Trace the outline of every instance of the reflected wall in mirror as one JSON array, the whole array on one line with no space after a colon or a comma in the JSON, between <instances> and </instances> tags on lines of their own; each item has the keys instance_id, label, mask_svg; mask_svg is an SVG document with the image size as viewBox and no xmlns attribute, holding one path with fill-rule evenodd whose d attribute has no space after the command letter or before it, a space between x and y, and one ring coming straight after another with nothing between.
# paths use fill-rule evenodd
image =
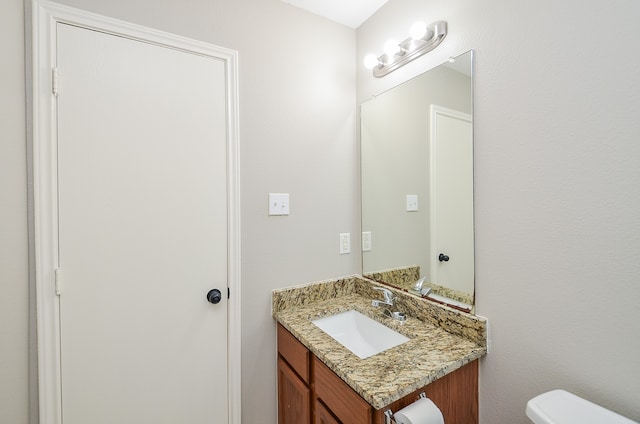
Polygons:
<instances>
[{"instance_id":1,"label":"reflected wall in mirror","mask_svg":"<svg viewBox=\"0 0 640 424\"><path fill-rule=\"evenodd\" d=\"M474 293L473 166L472 51L455 58L361 104L362 231L363 235L363 275L378 281L412 291L466 310L472 309ZM422 278L422 288L415 285Z\"/></svg>"}]
</instances>

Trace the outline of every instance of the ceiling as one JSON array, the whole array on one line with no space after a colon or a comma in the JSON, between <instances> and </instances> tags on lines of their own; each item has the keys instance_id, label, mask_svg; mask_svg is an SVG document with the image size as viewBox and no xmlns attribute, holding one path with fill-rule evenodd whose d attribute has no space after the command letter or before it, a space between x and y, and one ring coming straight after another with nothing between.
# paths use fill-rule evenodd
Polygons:
<instances>
[{"instance_id":1,"label":"ceiling","mask_svg":"<svg viewBox=\"0 0 640 424\"><path fill-rule=\"evenodd\" d=\"M387 2L387 0L281 0L284 2L306 10L314 14L322 16L331 20L356 29L361 24Z\"/></svg>"}]
</instances>

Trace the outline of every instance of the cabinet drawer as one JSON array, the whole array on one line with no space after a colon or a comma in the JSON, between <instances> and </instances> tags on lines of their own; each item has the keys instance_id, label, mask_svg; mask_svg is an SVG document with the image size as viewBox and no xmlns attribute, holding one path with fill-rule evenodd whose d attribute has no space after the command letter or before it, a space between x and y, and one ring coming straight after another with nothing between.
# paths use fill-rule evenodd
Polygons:
<instances>
[{"instance_id":1,"label":"cabinet drawer","mask_svg":"<svg viewBox=\"0 0 640 424\"><path fill-rule=\"evenodd\" d=\"M314 356L313 363L313 373L314 385L316 397L322 400L322 401L341 422L351 424L370 424L372 421L372 407L365 401L330 369Z\"/></svg>"},{"instance_id":2,"label":"cabinet drawer","mask_svg":"<svg viewBox=\"0 0 640 424\"><path fill-rule=\"evenodd\" d=\"M279 353L291 367L301 378L305 383L309 384L309 362L310 354L307 348L302 344L287 330L279 323L277 327L278 351Z\"/></svg>"}]
</instances>

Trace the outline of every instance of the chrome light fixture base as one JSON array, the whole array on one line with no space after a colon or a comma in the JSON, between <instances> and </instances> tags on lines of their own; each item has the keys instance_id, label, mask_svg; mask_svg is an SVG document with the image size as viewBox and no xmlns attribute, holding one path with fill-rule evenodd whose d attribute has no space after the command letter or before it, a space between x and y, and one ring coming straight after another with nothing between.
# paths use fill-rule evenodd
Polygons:
<instances>
[{"instance_id":1,"label":"chrome light fixture base","mask_svg":"<svg viewBox=\"0 0 640 424\"><path fill-rule=\"evenodd\" d=\"M374 77L379 78L388 74L417 58L434 49L442 42L448 33L447 21L436 21L427 26L426 34L421 38L416 40L410 37L401 42L398 46L398 52L390 56L386 53L378 57L378 65L374 66L372 70Z\"/></svg>"}]
</instances>

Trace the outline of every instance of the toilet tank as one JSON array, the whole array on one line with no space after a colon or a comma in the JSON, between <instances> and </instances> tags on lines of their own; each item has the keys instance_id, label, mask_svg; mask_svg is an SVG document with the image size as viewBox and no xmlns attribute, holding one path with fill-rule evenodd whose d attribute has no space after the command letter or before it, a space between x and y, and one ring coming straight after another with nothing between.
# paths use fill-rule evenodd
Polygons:
<instances>
[{"instance_id":1,"label":"toilet tank","mask_svg":"<svg viewBox=\"0 0 640 424\"><path fill-rule=\"evenodd\" d=\"M638 423L563 390L554 390L542 394L532 399L527 403L526 414L535 424L638 424Z\"/></svg>"}]
</instances>

